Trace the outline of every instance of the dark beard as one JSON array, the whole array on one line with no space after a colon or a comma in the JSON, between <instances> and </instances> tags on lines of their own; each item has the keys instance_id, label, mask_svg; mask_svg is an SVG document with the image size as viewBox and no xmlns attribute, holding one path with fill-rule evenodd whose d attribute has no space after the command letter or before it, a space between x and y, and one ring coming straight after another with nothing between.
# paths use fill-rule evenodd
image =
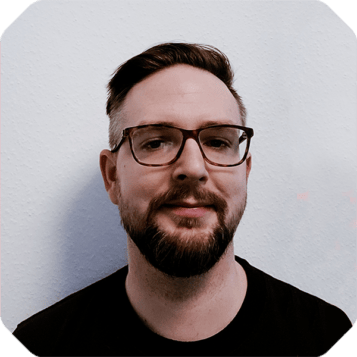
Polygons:
<instances>
[{"instance_id":1,"label":"dark beard","mask_svg":"<svg viewBox=\"0 0 357 357\"><path fill-rule=\"evenodd\" d=\"M227 208L227 204L224 199L215 194L208 192L200 191L190 186L180 186L172 189L165 194L155 198L150 203L145 218L141 219L128 212L128 207L119 205L123 227L146 259L150 264L162 272L170 276L177 277L190 277L203 274L209 271L220 259L233 239L235 231L244 212L246 200L240 210L233 215L229 222L225 223ZM218 222L212 233L198 233L192 239L192 233L189 232L191 239L183 239L186 233L182 232L181 237L162 231L154 221L155 214L159 208L167 202L175 200L182 200L189 197L193 197L198 201L206 202L214 208L217 214ZM196 218L187 218L183 217L178 223L178 227L192 228L199 227L201 221Z\"/></svg>"}]
</instances>

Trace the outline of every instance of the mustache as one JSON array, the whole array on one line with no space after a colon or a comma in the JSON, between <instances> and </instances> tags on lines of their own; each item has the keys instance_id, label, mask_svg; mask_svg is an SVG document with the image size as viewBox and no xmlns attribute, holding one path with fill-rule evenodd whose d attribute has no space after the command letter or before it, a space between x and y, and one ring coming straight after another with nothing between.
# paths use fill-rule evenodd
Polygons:
<instances>
[{"instance_id":1,"label":"mustache","mask_svg":"<svg viewBox=\"0 0 357 357\"><path fill-rule=\"evenodd\" d=\"M188 185L181 185L179 186L175 186L171 188L166 192L155 197L150 201L148 212L153 212L157 210L162 206L171 202L171 201L182 200L193 197L196 200L201 203L212 206L218 212L222 214L226 213L227 207L227 203L223 198L216 194L212 192L205 190L200 189L196 186Z\"/></svg>"}]
</instances>

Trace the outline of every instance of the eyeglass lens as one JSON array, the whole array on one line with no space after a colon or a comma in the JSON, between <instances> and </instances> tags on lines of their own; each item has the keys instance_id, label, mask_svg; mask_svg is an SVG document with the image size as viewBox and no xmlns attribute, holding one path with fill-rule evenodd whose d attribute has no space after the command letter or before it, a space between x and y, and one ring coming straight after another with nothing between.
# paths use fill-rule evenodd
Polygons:
<instances>
[{"instance_id":1,"label":"eyeglass lens","mask_svg":"<svg viewBox=\"0 0 357 357\"><path fill-rule=\"evenodd\" d=\"M152 164L156 165L168 163L175 158L181 146L183 138L183 134L179 129L167 127L150 127L138 128L132 134L132 146L134 154L139 161L146 164ZM223 127L215 127L202 130L199 134L199 142L204 153L209 160L215 163L225 165L233 165L238 163L243 157L246 150L247 140L242 137L245 133L237 128Z\"/></svg>"}]
</instances>

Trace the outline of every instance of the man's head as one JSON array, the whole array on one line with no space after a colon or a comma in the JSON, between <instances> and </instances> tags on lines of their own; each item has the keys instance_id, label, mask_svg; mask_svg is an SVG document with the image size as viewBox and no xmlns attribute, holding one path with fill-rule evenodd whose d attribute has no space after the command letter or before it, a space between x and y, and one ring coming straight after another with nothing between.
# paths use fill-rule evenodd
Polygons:
<instances>
[{"instance_id":1,"label":"man's head","mask_svg":"<svg viewBox=\"0 0 357 357\"><path fill-rule=\"evenodd\" d=\"M177 160L166 166L145 166L136 161L132 152L132 138L124 138L119 150L114 153L104 149L101 154L101 168L106 188L113 203L118 205L124 228L141 253L151 265L170 276L187 277L206 273L217 263L232 242L233 236L245 209L247 190L247 181L251 165L251 156L238 166L216 166L204 159L202 153L207 151L208 139L210 149L221 152L229 146L221 144L220 135L218 140L216 134L209 134L204 144L201 137L196 141L192 136L187 139ZM115 123L118 118L112 115L113 111L124 115L125 128L149 124L162 124L188 130L194 130L214 125L231 125L242 126L245 113L244 107L238 104L237 97L221 78L231 85L232 75L227 58L215 49L195 45L170 44L159 46L145 53L151 53L144 68L150 67L151 62L163 62L160 54L165 57L165 45L167 49L166 58L177 52L185 58L201 56L201 62L211 70L195 65L178 62L145 76L134 74L134 84L122 94L127 85L117 82L119 77L128 82L125 64L119 68L109 85L110 91L107 109ZM144 161L156 150L160 149L163 154L174 147L174 140L167 140L166 135L156 133L155 142L140 141L139 148L143 153ZM118 145L120 137L113 139L116 135L112 124L113 135L111 144L112 148ZM223 160L218 156L212 156L215 161ZM216 65L209 65L209 57ZM218 136L223 131L214 129Z\"/></svg>"}]
</instances>

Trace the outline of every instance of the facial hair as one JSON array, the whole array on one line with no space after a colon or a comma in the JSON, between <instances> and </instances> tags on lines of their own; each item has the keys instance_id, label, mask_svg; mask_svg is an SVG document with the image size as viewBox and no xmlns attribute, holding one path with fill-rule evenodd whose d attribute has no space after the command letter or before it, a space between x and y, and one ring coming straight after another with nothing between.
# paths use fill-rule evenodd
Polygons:
<instances>
[{"instance_id":1,"label":"facial hair","mask_svg":"<svg viewBox=\"0 0 357 357\"><path fill-rule=\"evenodd\" d=\"M196 186L188 185L175 186L165 193L153 198L150 202L148 209L144 215L139 214L131 208L129 203L124 201L120 191L120 185L118 185L117 192L122 225L141 253L151 265L163 273L173 277L182 277L187 278L207 273L222 257L232 241L237 227L243 215L246 205L246 194L241 205L227 222L227 204L225 200L216 194L205 190L199 190ZM194 229L199 227L202 223L199 218L183 217L176 223L177 227L185 227L185 232L169 233L159 227L155 220L155 214L165 203L187 199L192 197L196 200L210 206L216 211L218 222L209 233L193 233Z\"/></svg>"}]
</instances>

